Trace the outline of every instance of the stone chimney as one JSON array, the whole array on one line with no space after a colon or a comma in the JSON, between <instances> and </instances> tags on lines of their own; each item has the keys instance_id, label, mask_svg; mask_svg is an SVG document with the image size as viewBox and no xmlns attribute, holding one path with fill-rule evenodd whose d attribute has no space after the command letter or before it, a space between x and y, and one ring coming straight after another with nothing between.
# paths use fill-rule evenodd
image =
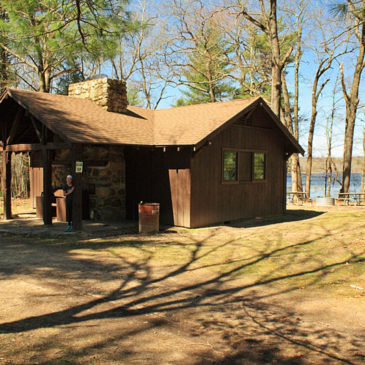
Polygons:
<instances>
[{"instance_id":1,"label":"stone chimney","mask_svg":"<svg viewBox=\"0 0 365 365\"><path fill-rule=\"evenodd\" d=\"M128 102L127 98L126 83L123 81L106 78L100 78L72 84L69 85L68 90L68 95L74 97L89 99L106 110L110 112L122 113L126 112Z\"/></svg>"}]
</instances>

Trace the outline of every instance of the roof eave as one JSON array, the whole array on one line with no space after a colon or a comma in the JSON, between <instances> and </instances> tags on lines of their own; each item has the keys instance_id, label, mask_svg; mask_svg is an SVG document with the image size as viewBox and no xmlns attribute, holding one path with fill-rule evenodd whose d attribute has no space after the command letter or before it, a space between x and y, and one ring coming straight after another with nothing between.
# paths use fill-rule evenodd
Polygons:
<instances>
[{"instance_id":1,"label":"roof eave","mask_svg":"<svg viewBox=\"0 0 365 365\"><path fill-rule=\"evenodd\" d=\"M18 97L13 93L11 89L7 89L6 92L6 97L5 95L4 99L8 96L12 98L19 105L31 115L42 123L50 130L55 134L59 136L63 140L66 142L73 143L78 143L78 142L74 140L69 138L58 130L54 130L52 127L51 128L47 122L48 121L41 120L38 116L33 114L29 109ZM0 99L1 103L3 99Z\"/></svg>"}]
</instances>

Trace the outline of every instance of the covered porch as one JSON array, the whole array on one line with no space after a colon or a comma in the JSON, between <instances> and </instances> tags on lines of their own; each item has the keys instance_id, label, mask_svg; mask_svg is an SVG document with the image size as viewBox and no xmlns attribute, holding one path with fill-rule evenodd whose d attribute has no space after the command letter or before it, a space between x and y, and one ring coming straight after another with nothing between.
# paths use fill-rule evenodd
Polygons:
<instances>
[{"instance_id":1,"label":"covered porch","mask_svg":"<svg viewBox=\"0 0 365 365\"><path fill-rule=\"evenodd\" d=\"M5 92L1 97L0 111L1 115L0 122L1 141L0 143L2 174L1 182L3 203L3 217L7 220L13 219L12 204L12 191L11 187L12 175L12 170L11 163L13 154L20 153L28 153L32 162L32 157L38 155L39 165L43 171L43 180L41 184L41 188L43 199L43 224L48 226L52 224L52 204L53 198L52 175L52 165L57 151L70 151L71 159L71 166L74 178L73 181L76 193L74 197L73 224L76 230L82 229L82 194L80 193L82 184L82 169L78 174L76 170L83 148L82 144L73 143L63 136L55 133L50 129L38 118L30 112L26 106L10 97Z\"/></svg>"}]
</instances>

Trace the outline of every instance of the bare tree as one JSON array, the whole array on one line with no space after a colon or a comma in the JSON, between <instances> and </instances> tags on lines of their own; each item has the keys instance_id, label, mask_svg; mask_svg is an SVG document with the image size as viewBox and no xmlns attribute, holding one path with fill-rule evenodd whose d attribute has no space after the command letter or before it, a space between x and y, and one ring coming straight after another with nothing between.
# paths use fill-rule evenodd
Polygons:
<instances>
[{"instance_id":1,"label":"bare tree","mask_svg":"<svg viewBox=\"0 0 365 365\"><path fill-rule=\"evenodd\" d=\"M133 3L132 14L131 18L136 28L133 32L127 33L120 38L120 43L118 55L114 58L110 60L113 77L127 82L129 95L131 100L139 100L142 106L152 109L156 109L165 96L168 82L158 75L169 73L163 65L163 47L167 41L163 34L163 30L165 22L155 9L152 2L147 0L139 0Z\"/></svg>"},{"instance_id":2,"label":"bare tree","mask_svg":"<svg viewBox=\"0 0 365 365\"><path fill-rule=\"evenodd\" d=\"M188 97L193 102L217 102L228 95L230 91L228 79L233 69L227 61L231 49L225 34L221 32L220 24L222 13L225 9L220 7L216 7L211 4L207 4L201 0L173 0L169 6L168 13L171 19L169 36L170 40L166 47L165 54L165 63L172 71L169 81L175 85L186 86Z\"/></svg>"},{"instance_id":3,"label":"bare tree","mask_svg":"<svg viewBox=\"0 0 365 365\"><path fill-rule=\"evenodd\" d=\"M363 151L363 161L362 166L361 183L361 193L365 193L365 126L363 129L363 139L362 143ZM363 201L365 199L364 195L362 198Z\"/></svg>"},{"instance_id":4,"label":"bare tree","mask_svg":"<svg viewBox=\"0 0 365 365\"><path fill-rule=\"evenodd\" d=\"M289 48L285 55L281 55L281 49L279 40L278 29L277 4L277 0L269 0L269 9L266 8L264 0L259 0L260 8L259 16L254 16L248 9L246 2L243 0L237 0L241 10L241 14L250 22L266 34L270 42L271 50L271 106L276 115L280 117L282 84L282 75L283 69L291 54L293 48Z\"/></svg>"},{"instance_id":5,"label":"bare tree","mask_svg":"<svg viewBox=\"0 0 365 365\"><path fill-rule=\"evenodd\" d=\"M333 127L336 115L337 105L340 100L336 100L337 95L338 81L338 77L337 75L332 92L332 101L331 114L327 117L326 124L326 134L327 150L327 154L325 162L325 197L331 197L331 192L332 178L333 170L335 170L336 175L334 181L338 181L338 171L335 163L332 157L332 151L333 131Z\"/></svg>"},{"instance_id":6,"label":"bare tree","mask_svg":"<svg viewBox=\"0 0 365 365\"><path fill-rule=\"evenodd\" d=\"M226 4L226 8L220 15L220 21L218 25L224 34L231 48L230 54L227 54L227 61L232 67L232 71L228 76L238 83L240 88L239 92L241 96L270 95L271 69L270 65L271 59L271 54L270 45L266 35L245 19L241 14L237 14L237 10Z\"/></svg>"},{"instance_id":7,"label":"bare tree","mask_svg":"<svg viewBox=\"0 0 365 365\"><path fill-rule=\"evenodd\" d=\"M344 44L347 40L335 36L336 30L333 29L334 25L332 21L325 16L320 8L314 8L314 18L312 21L314 26L313 33L317 29L318 38L314 39L314 44L310 46L317 60L317 65L314 77L312 82L311 111L311 115L308 132L306 171L306 183L305 188L307 200L310 198L311 179L312 169L313 141L318 111L318 101L325 87L330 80L329 78L322 80L324 76L331 68L334 61L339 57L346 53L348 49L343 50Z\"/></svg>"},{"instance_id":8,"label":"bare tree","mask_svg":"<svg viewBox=\"0 0 365 365\"><path fill-rule=\"evenodd\" d=\"M345 101L346 109L346 115L344 139L343 166L343 171L341 192L348 193L350 185L353 142L353 138L357 111L359 100L359 89L362 72L364 68L365 42L365 18L364 14L365 8L365 0L354 1L352 0L347 0L345 3L345 10L347 10L347 18L350 22L348 31L353 34L358 47L358 51L355 66L352 75L352 81L350 89L346 86L343 63L340 64L341 80L342 89Z\"/></svg>"},{"instance_id":9,"label":"bare tree","mask_svg":"<svg viewBox=\"0 0 365 365\"><path fill-rule=\"evenodd\" d=\"M284 116L285 123L295 138L299 141L299 72L302 54L303 54L302 45L303 28L305 15L304 13L306 5L304 0L300 0L296 5L294 9L290 7L286 8L285 11L289 16L294 17L293 27L295 30L295 40L296 42L294 50L294 90L293 113L286 81L285 76L285 72L281 74L283 94ZM291 167L292 189L293 192L301 192L302 190L301 173L298 154L294 153L291 157L290 161ZM295 200L298 197L294 196ZM285 71L286 65L283 70Z\"/></svg>"}]
</instances>

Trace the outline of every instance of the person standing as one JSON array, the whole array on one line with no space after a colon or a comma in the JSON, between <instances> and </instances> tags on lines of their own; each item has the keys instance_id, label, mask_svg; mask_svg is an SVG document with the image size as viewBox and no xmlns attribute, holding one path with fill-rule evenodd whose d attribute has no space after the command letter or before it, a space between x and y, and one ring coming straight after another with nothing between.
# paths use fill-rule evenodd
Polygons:
<instances>
[{"instance_id":1,"label":"person standing","mask_svg":"<svg viewBox=\"0 0 365 365\"><path fill-rule=\"evenodd\" d=\"M67 175L66 179L66 183L63 188L64 194L66 198L66 219L68 224L66 230L66 232L71 232L72 230L72 211L73 199L74 186L72 182L72 175Z\"/></svg>"}]
</instances>

